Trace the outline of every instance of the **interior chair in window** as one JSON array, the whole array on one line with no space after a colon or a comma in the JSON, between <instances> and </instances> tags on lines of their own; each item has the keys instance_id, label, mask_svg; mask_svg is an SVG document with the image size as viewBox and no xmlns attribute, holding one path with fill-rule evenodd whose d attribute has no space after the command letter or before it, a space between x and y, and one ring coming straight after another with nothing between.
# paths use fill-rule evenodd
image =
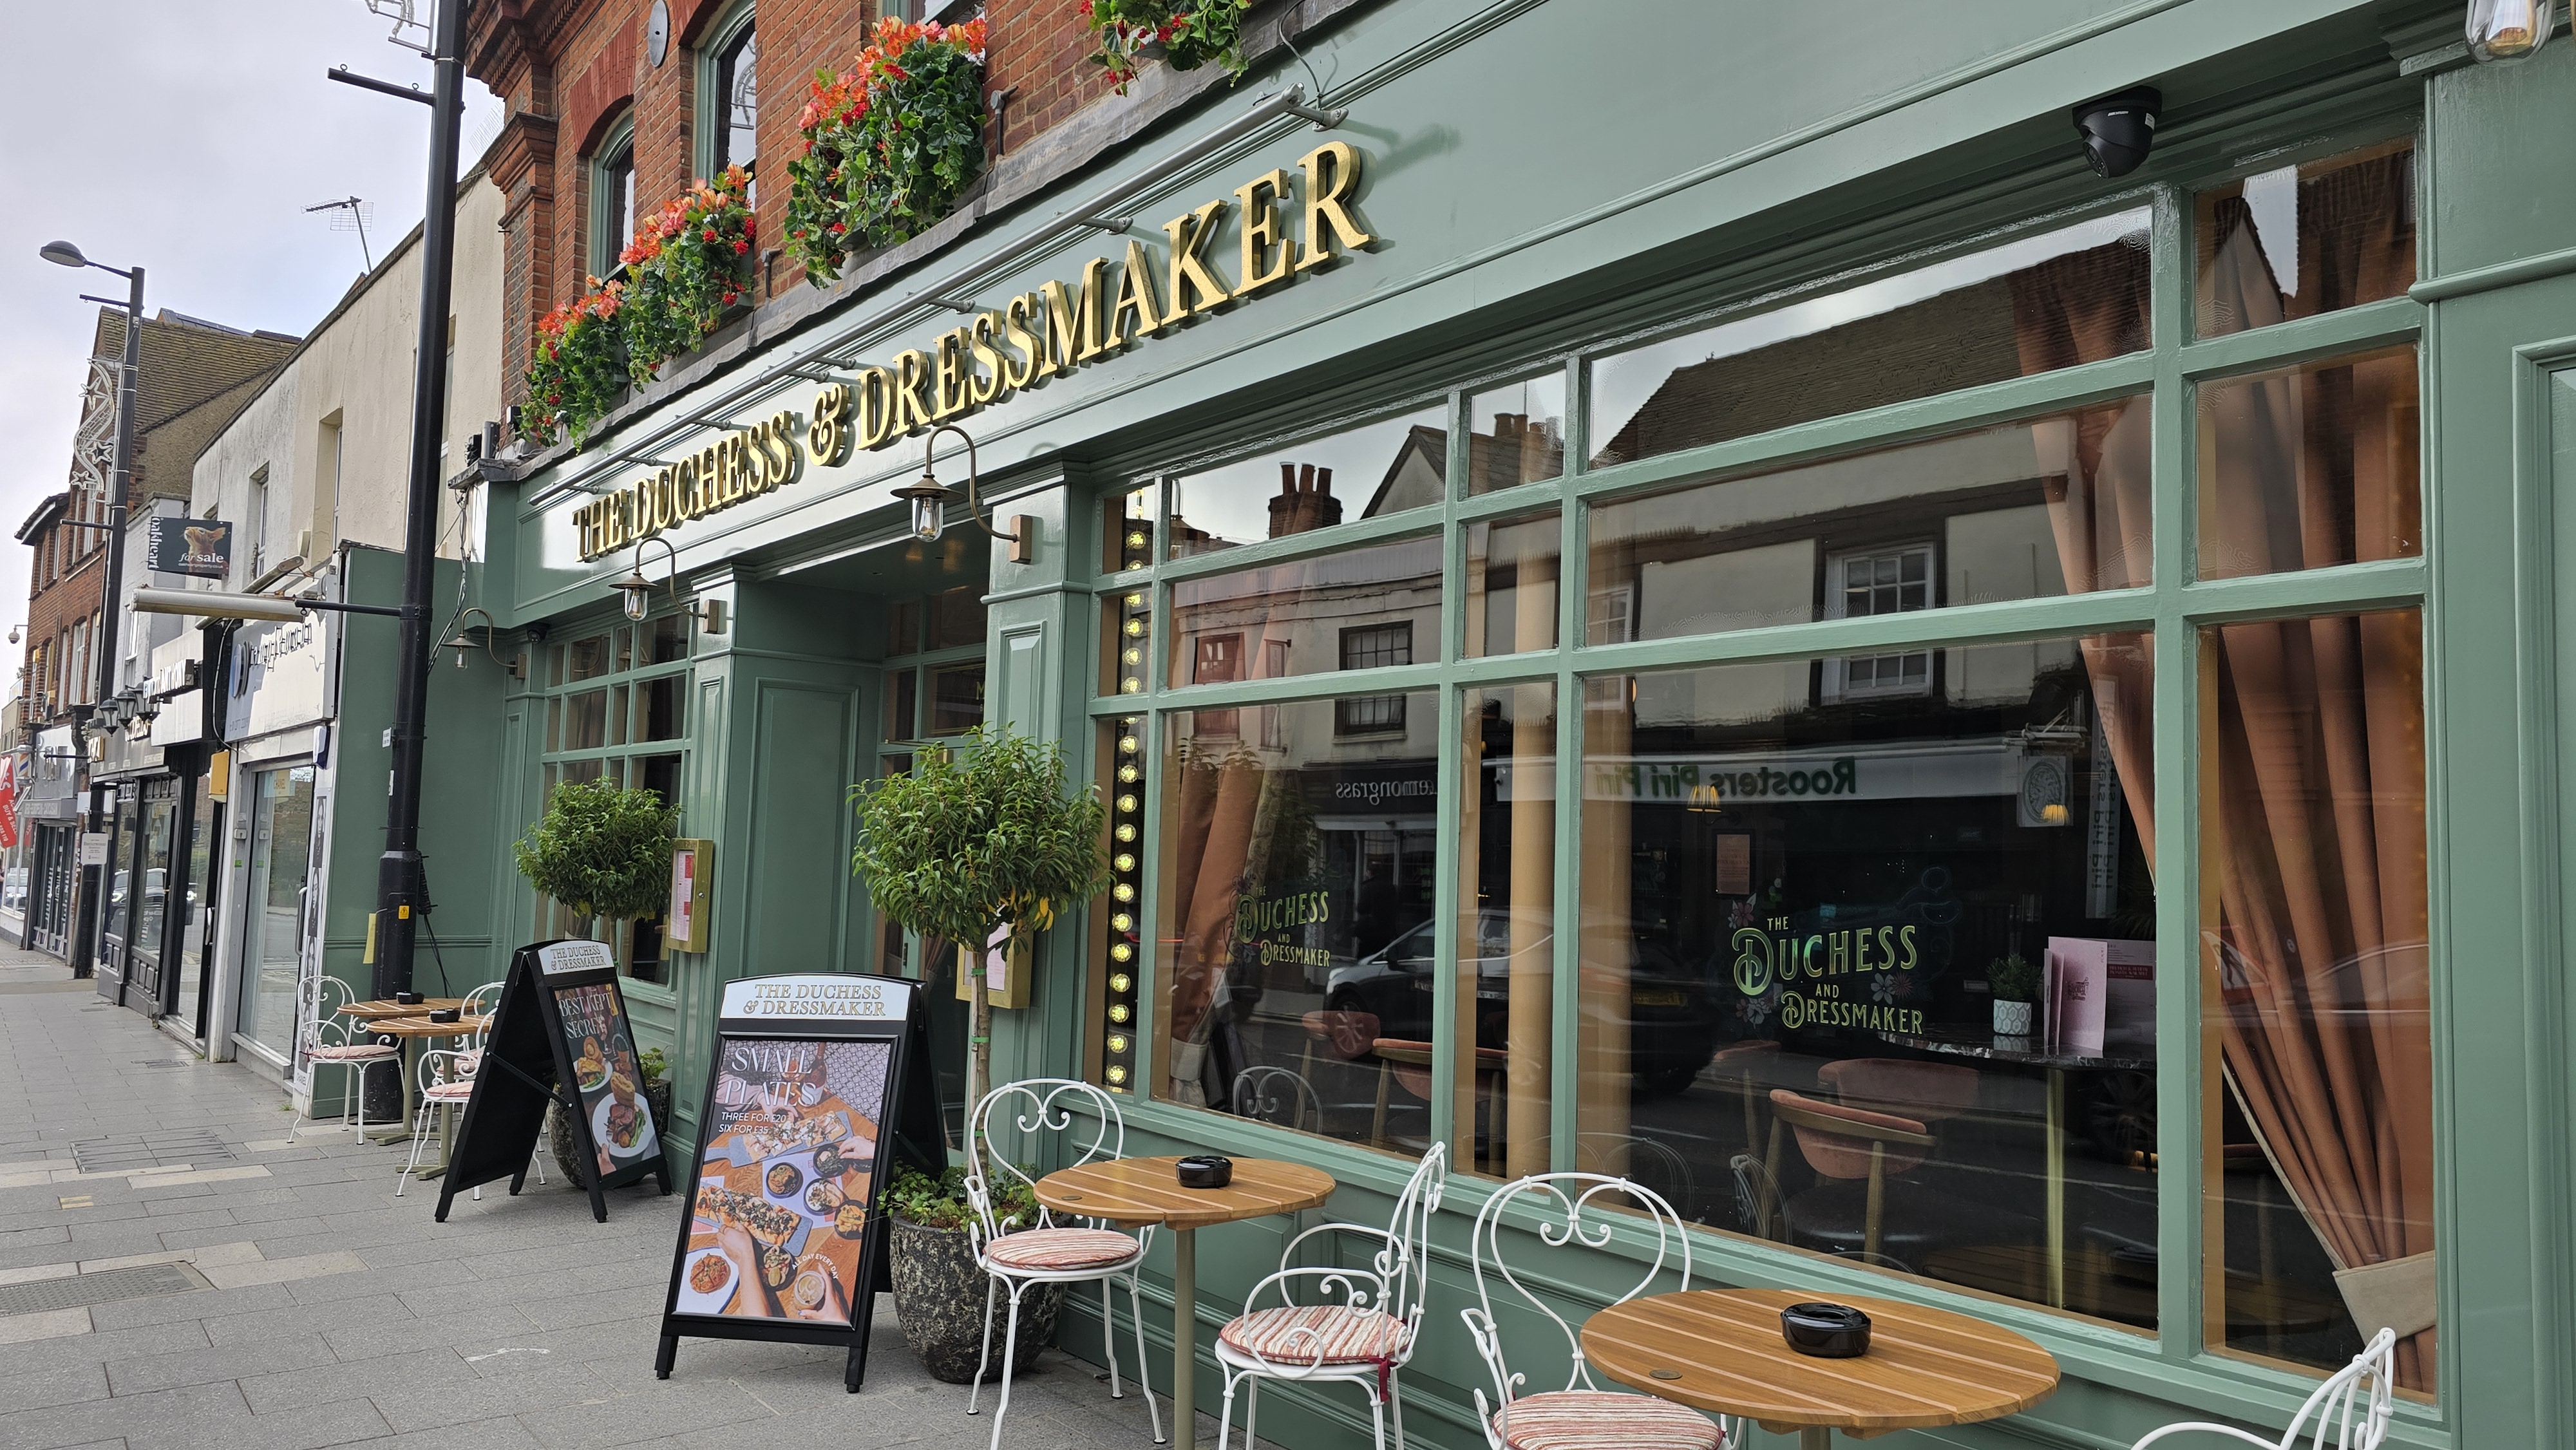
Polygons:
<instances>
[{"instance_id":1,"label":"interior chair in window","mask_svg":"<svg viewBox=\"0 0 2576 1450\"><path fill-rule=\"evenodd\" d=\"M1795 1135L1802 1154L1821 1182L1787 1200L1785 1207L1801 1246L1885 1263L1884 1254L1918 1265L1927 1251L1950 1243L1988 1241L2000 1218L1992 1205L1972 1203L1918 1183L1904 1183L1891 1199L1889 1184L1923 1162L1937 1143L1922 1120L1814 1099L1782 1088L1771 1093L1776 1165L1778 1132L1784 1126Z\"/></svg>"},{"instance_id":2,"label":"interior chair in window","mask_svg":"<svg viewBox=\"0 0 2576 1450\"><path fill-rule=\"evenodd\" d=\"M2224 1437L2265 1450L2290 1450L2303 1440L2315 1450L2376 1450L2386 1441L2393 1412L2393 1348L2396 1337L2392 1329L2382 1328L2350 1363L2315 1389L2277 1441L2235 1427L2207 1422L2181 1422L2156 1429L2134 1443L2133 1450L2141 1450L2171 1435L2202 1434Z\"/></svg>"},{"instance_id":3,"label":"interior chair in window","mask_svg":"<svg viewBox=\"0 0 2576 1450\"><path fill-rule=\"evenodd\" d=\"M1668 1201L1629 1179L1569 1172L1526 1176L1502 1187L1484 1203L1471 1234L1471 1258L1478 1303L1460 1312L1477 1350L1492 1375L1498 1402L1490 1402L1481 1387L1474 1394L1489 1450L1722 1450L1737 1444L1737 1426L1661 1399L1600 1389L1593 1380L1576 1330L1529 1287L1527 1258L1519 1271L1505 1263L1503 1219L1512 1212L1511 1240L1561 1254L1597 1251L1609 1245L1615 1225L1652 1226L1656 1250L1640 1278L1612 1303L1623 1303L1648 1291L1671 1261L1678 1269L1680 1290L1688 1290L1690 1251L1686 1228ZM1571 1359L1565 1388L1529 1394L1515 1393L1529 1376L1511 1371L1505 1351L1506 1324L1551 1346L1560 1338ZM1567 1267L1548 1279L1590 1282L1596 1276ZM1519 1300L1506 1297L1499 1316L1491 1289L1506 1286Z\"/></svg>"},{"instance_id":4,"label":"interior chair in window","mask_svg":"<svg viewBox=\"0 0 2576 1450\"><path fill-rule=\"evenodd\" d=\"M321 1069L335 1066L343 1069L344 1124L354 1110L357 1135L362 1141L366 1130L364 1088L367 1070L380 1064L391 1065L400 1079L401 1051L397 1045L375 1042L363 1023L340 1010L357 999L353 990L337 978L321 973L299 992L299 1047L313 1068L313 1087L304 1109L297 1112L285 1141L292 1142L302 1123L308 1119L312 1097L319 1095Z\"/></svg>"},{"instance_id":5,"label":"interior chair in window","mask_svg":"<svg viewBox=\"0 0 2576 1450\"><path fill-rule=\"evenodd\" d=\"M1760 1152L1762 1144L1760 1110L1769 1089L1765 1084L1778 1073L1781 1059L1780 1045L1777 1041L1754 1039L1733 1042L1716 1051L1706 1072L1723 1085L1725 1090L1739 1099L1743 1116L1745 1153Z\"/></svg>"},{"instance_id":6,"label":"interior chair in window","mask_svg":"<svg viewBox=\"0 0 2576 1450\"><path fill-rule=\"evenodd\" d=\"M1355 1063L1369 1057L1370 1045L1380 1032L1381 1023L1376 1014L1353 1010L1327 1009L1306 1012L1302 1019L1305 1044L1299 1072L1310 1084L1339 1083L1346 1092L1351 1073L1344 1069L1333 1069L1329 1076L1319 1073L1319 1063ZM1337 1100L1335 1106L1347 1108L1353 1104Z\"/></svg>"},{"instance_id":7,"label":"interior chair in window","mask_svg":"<svg viewBox=\"0 0 2576 1450\"><path fill-rule=\"evenodd\" d=\"M992 1088L974 1107L970 1117L966 1187L973 1216L968 1225L971 1251L988 1278L983 1344L967 1413L975 1415L991 1347L997 1293L1008 1291L1008 1311L992 1447L999 1450L1015 1365L1016 1330L1023 1296L1032 1285L1097 1281L1100 1285L1112 1399L1125 1397L1118 1368L1110 1285L1117 1280L1129 1288L1139 1364L1139 1386L1148 1407L1154 1443L1166 1443L1146 1371L1146 1344L1138 1273L1153 1234L1150 1225L1132 1237L1093 1219L1062 1226L1041 1206L1032 1225L997 1213L995 1185L1034 1187L1034 1181L991 1141L996 1125L1016 1135L1009 1146L1031 1160L1060 1161L1062 1168L1123 1157L1123 1119L1109 1093L1091 1084L1065 1079L1029 1079ZM1062 1149L1054 1158L1035 1150L1041 1139L1053 1139Z\"/></svg>"},{"instance_id":8,"label":"interior chair in window","mask_svg":"<svg viewBox=\"0 0 2576 1450\"><path fill-rule=\"evenodd\" d=\"M1264 1379L1357 1384L1369 1399L1376 1450L1404 1446L1398 1377L1418 1341L1428 1288L1428 1233L1445 1187L1447 1145L1434 1143L1401 1191L1386 1229L1346 1223L1326 1223L1307 1229L1288 1241L1277 1271L1255 1285L1245 1298L1246 1311L1220 1330L1215 1352L1225 1384L1217 1450L1227 1445L1238 1386L1245 1386L1245 1450L1253 1450L1259 1382ZM1320 1265L1300 1265L1301 1248L1320 1238L1324 1250L1338 1250L1344 1237L1357 1240L1366 1255L1365 1267L1347 1264L1334 1252ZM1386 1434L1390 1412L1395 1430L1392 1443Z\"/></svg>"},{"instance_id":9,"label":"interior chair in window","mask_svg":"<svg viewBox=\"0 0 2576 1450\"><path fill-rule=\"evenodd\" d=\"M1844 1105L1910 1117L1924 1122L1929 1130L1976 1107L1982 1075L1975 1069L1959 1065L1890 1058L1861 1058L1831 1061L1818 1067L1815 1075L1821 1087Z\"/></svg>"},{"instance_id":10,"label":"interior chair in window","mask_svg":"<svg viewBox=\"0 0 2576 1450\"><path fill-rule=\"evenodd\" d=\"M1434 1094L1432 1068L1436 1048L1432 1041L1379 1037L1372 1040L1369 1050L1380 1064L1370 1142L1379 1149L1391 1146L1388 1128L1393 1089L1400 1087L1410 1100L1427 1108ZM1508 1064L1508 1052L1499 1048L1479 1047L1475 1050L1476 1105L1488 1107L1501 1087ZM1499 1122L1489 1113L1489 1157L1499 1161L1503 1150Z\"/></svg>"}]
</instances>

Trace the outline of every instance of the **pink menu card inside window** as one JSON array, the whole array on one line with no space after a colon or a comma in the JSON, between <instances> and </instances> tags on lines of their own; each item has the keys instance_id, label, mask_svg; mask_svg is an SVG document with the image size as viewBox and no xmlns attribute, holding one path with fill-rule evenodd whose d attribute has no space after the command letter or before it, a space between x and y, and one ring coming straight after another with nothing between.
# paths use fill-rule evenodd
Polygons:
<instances>
[{"instance_id":1,"label":"pink menu card inside window","mask_svg":"<svg viewBox=\"0 0 2576 1450\"><path fill-rule=\"evenodd\" d=\"M2110 943L2101 939L2051 937L2048 941L2043 964L2044 1047L2051 1054L2089 1057L2102 1055L2109 988Z\"/></svg>"}]
</instances>

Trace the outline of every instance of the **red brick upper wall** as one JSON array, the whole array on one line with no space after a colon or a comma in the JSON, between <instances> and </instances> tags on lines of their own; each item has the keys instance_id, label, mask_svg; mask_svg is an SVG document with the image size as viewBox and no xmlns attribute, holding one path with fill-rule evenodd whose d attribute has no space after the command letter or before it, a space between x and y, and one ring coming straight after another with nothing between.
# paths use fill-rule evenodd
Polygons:
<instances>
[{"instance_id":1,"label":"red brick upper wall","mask_svg":"<svg viewBox=\"0 0 2576 1450\"><path fill-rule=\"evenodd\" d=\"M1073 0L989 0L987 87L993 91L1009 90L1002 141L1005 150L1017 150L1038 135L1111 93L1105 69L1089 59L1097 47Z\"/></svg>"},{"instance_id":2,"label":"red brick upper wall","mask_svg":"<svg viewBox=\"0 0 2576 1450\"><path fill-rule=\"evenodd\" d=\"M646 214L697 179L696 82L698 48L731 10L727 0L671 0L672 40L662 65L651 65L645 35L650 0L482 0L469 16L468 71L505 97L519 132L495 154L494 180L509 196L505 335L513 393L533 322L548 306L577 294L589 264L589 164L593 151L630 107L635 123L638 213ZM800 146L794 124L816 71L840 71L853 59L877 13L876 0L757 0L762 95L758 152L771 179L759 186L755 211L764 255L783 241L784 167ZM999 144L1012 153L1110 93L1076 0L988 0L988 89L1011 91ZM755 281L755 302L802 285L801 269L779 255Z\"/></svg>"}]
</instances>

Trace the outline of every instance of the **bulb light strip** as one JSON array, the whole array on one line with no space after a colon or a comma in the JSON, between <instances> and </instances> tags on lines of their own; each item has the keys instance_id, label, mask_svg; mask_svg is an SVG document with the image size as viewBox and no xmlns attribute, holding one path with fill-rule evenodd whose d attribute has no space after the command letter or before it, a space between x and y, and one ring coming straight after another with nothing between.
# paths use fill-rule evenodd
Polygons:
<instances>
[{"instance_id":1,"label":"bulb light strip","mask_svg":"<svg viewBox=\"0 0 2576 1450\"><path fill-rule=\"evenodd\" d=\"M1143 716L1129 715L1115 720L1108 780L1102 786L1110 806L1111 852L1110 900L1102 915L1109 959L1101 1027L1103 1085L1113 1092L1134 1092L1137 1062L1136 1032L1141 1020L1137 992L1143 949L1141 911L1144 852L1142 807L1144 797ZM1147 655L1151 647L1151 588L1142 581L1151 559L1153 526L1149 519L1128 518L1119 522L1121 571L1136 574L1139 586L1104 600L1117 622L1110 646L1118 652L1112 673L1121 697L1141 696L1145 688Z\"/></svg>"}]
</instances>

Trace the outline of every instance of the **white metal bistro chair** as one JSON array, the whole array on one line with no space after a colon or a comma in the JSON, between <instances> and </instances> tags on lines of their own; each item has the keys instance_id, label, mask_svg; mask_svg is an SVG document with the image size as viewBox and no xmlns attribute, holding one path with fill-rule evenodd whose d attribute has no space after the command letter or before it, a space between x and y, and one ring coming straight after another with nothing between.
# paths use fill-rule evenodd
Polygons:
<instances>
[{"instance_id":1,"label":"white metal bistro chair","mask_svg":"<svg viewBox=\"0 0 2576 1450\"><path fill-rule=\"evenodd\" d=\"M1531 1234L1546 1248L1605 1249L1618 1223L1652 1227L1657 1250L1639 1280L1613 1303L1624 1303L1648 1291L1678 1250L1679 1289L1687 1291L1691 1255L1685 1226L1667 1199L1631 1180L1587 1173L1563 1172L1526 1176L1499 1189L1481 1209L1471 1237L1471 1260L1479 1303L1460 1313L1495 1382L1499 1403L1489 1404L1482 1388L1474 1394L1490 1450L1590 1450L1614 1445L1623 1450L1723 1450L1738 1443L1735 1425L1658 1398L1600 1389L1591 1376L1578 1332L1508 1267L1502 1250L1507 1210L1514 1210L1513 1234ZM1527 1377L1509 1370L1490 1288L1495 1280L1518 1295L1527 1308L1505 1301L1505 1310L1523 1323L1552 1323L1570 1350L1570 1374L1564 1389L1518 1394Z\"/></svg>"},{"instance_id":2,"label":"white metal bistro chair","mask_svg":"<svg viewBox=\"0 0 2576 1450\"><path fill-rule=\"evenodd\" d=\"M1428 1288L1428 1234L1446 1184L1447 1145L1434 1143L1401 1191L1386 1229L1333 1221L1307 1229L1288 1241L1278 1271L1256 1284L1244 1300L1246 1311L1221 1329L1214 1352L1225 1380L1217 1450L1227 1446L1237 1386L1247 1384L1245 1450L1254 1446L1259 1384L1262 1379L1354 1383L1369 1397L1376 1450L1388 1450L1387 1425L1391 1410L1397 1450L1404 1444L1397 1377L1417 1344ZM1368 1267L1299 1265L1300 1246L1321 1235L1329 1242L1344 1234L1369 1242ZM1278 1304L1262 1308L1263 1295L1274 1291Z\"/></svg>"},{"instance_id":3,"label":"white metal bistro chair","mask_svg":"<svg viewBox=\"0 0 2576 1450\"><path fill-rule=\"evenodd\" d=\"M461 1110L471 1095L474 1077L482 1058L503 983L493 981L477 988L463 999L459 1017L479 1022L460 1048L431 1050L421 1056L420 1110L415 1117L408 1160L397 1176L395 1196L402 1196L405 1185L417 1169L429 1136L433 1108L440 1114ZM547 1182L543 1167L544 1149L541 1137L540 1147L531 1159L539 1186ZM473 1199L480 1201L480 1185L471 1190Z\"/></svg>"},{"instance_id":4,"label":"white metal bistro chair","mask_svg":"<svg viewBox=\"0 0 2576 1450\"><path fill-rule=\"evenodd\" d=\"M1152 1237L1151 1225L1132 1237L1093 1219L1081 1227L1060 1225L1040 1206L1034 1225L1020 1226L1017 1213L1003 1219L995 1209L995 1183L1034 1187L1034 1181L989 1141L997 1110L1024 1148L1040 1135L1051 1135L1066 1146L1065 1167L1123 1156L1123 1120L1112 1098L1098 1086L1067 1079L1028 1079L991 1089L971 1113L966 1184L973 1216L968 1225L972 1252L989 1277L982 1346L968 1412L975 1414L990 1353L996 1293L1009 1293L1000 1388L991 1445L998 1450L1011 1393L1017 1324L1023 1296L1033 1284L1099 1282L1112 1398L1125 1397L1118 1368L1110 1285L1122 1280L1129 1290L1137 1344L1139 1386L1148 1407L1154 1443L1166 1443L1145 1368L1146 1346L1138 1272Z\"/></svg>"},{"instance_id":5,"label":"white metal bistro chair","mask_svg":"<svg viewBox=\"0 0 2576 1450\"><path fill-rule=\"evenodd\" d=\"M2205 1422L2185 1422L2164 1426L2136 1441L2133 1450L2140 1450L2166 1437L2191 1432L2223 1436L2266 1450L2290 1450L2304 1438L2314 1450L2377 1450L2386 1439L2393 1414L2393 1352L2396 1336L2392 1329L2382 1328L2350 1363L2315 1389L2277 1442L2232 1426Z\"/></svg>"},{"instance_id":6,"label":"white metal bistro chair","mask_svg":"<svg viewBox=\"0 0 2576 1450\"><path fill-rule=\"evenodd\" d=\"M339 1010L357 999L353 990L336 978L320 973L299 990L299 1047L313 1067L313 1094L319 1094L321 1070L335 1066L343 1069L344 1125L354 1111L357 1136L363 1139L367 1126L364 1114L364 1088L367 1069L380 1064L390 1065L401 1076L401 1049L396 1045L376 1043L362 1021ZM309 1115L312 1094L308 1095L305 1109L297 1112L286 1139L291 1143Z\"/></svg>"}]
</instances>

